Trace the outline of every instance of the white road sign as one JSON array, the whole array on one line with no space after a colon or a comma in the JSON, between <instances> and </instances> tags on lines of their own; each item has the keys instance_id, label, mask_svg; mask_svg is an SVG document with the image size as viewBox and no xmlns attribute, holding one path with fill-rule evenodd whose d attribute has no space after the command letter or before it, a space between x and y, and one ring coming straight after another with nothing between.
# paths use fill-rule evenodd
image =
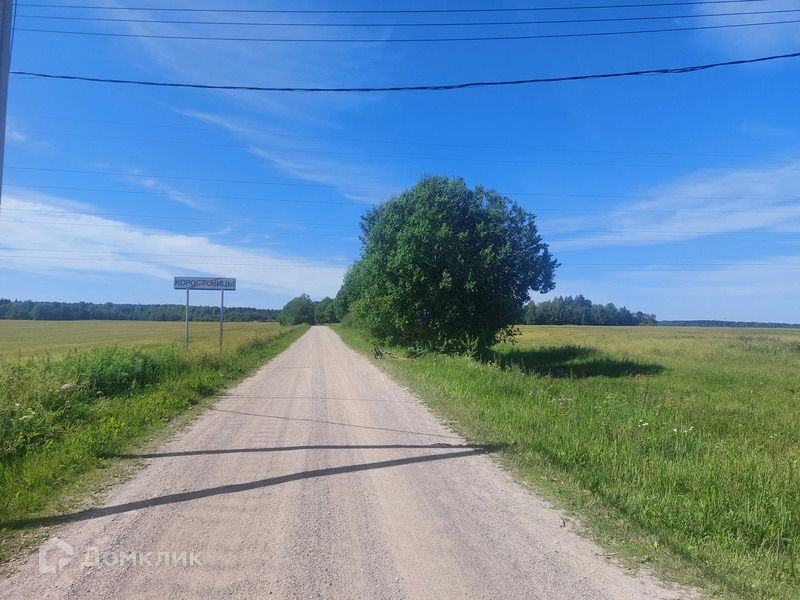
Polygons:
<instances>
[{"instance_id":1,"label":"white road sign","mask_svg":"<svg viewBox=\"0 0 800 600\"><path fill-rule=\"evenodd\" d=\"M207 277L174 277L174 289L201 290L230 291L236 290L236 278L225 278L219 277L215 278Z\"/></svg>"}]
</instances>

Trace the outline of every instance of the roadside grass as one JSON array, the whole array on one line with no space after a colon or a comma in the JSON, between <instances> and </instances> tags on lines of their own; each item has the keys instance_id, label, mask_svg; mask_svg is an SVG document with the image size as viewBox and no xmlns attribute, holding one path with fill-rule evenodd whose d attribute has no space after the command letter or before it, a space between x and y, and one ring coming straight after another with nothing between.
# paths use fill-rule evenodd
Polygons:
<instances>
[{"instance_id":1,"label":"roadside grass","mask_svg":"<svg viewBox=\"0 0 800 600\"><path fill-rule=\"evenodd\" d=\"M106 346L71 351L58 358L41 358L0 364L0 563L7 560L41 537L35 520L56 514L85 500L85 496L124 471L119 465L133 463L117 457L137 448L163 433L176 420L213 401L212 397L281 352L305 332L307 327L280 328L274 325L269 334L244 337L221 353L204 347L185 352L175 346L148 348Z\"/></svg>"},{"instance_id":2,"label":"roadside grass","mask_svg":"<svg viewBox=\"0 0 800 600\"><path fill-rule=\"evenodd\" d=\"M0 362L35 357L57 357L72 349L106 345L154 347L172 344L182 345L184 338L184 322L114 321L93 320L77 321L0 320ZM256 336L272 335L281 330L277 322L225 322L225 344L234 347L244 340ZM219 322L192 322L190 328L190 348L216 349L218 344Z\"/></svg>"},{"instance_id":3,"label":"roadside grass","mask_svg":"<svg viewBox=\"0 0 800 600\"><path fill-rule=\"evenodd\" d=\"M417 393L470 441L504 447L499 457L534 488L580 516L581 522L610 553L632 564L644 563L670 578L699 585L716 596L746 598L799 598L800 590L800 332L791 330L642 327L626 328L525 326L514 345L499 345L483 360L430 355L414 360L381 360L375 362ZM367 354L371 346L359 332L339 326L335 330L355 349Z\"/></svg>"}]
</instances>

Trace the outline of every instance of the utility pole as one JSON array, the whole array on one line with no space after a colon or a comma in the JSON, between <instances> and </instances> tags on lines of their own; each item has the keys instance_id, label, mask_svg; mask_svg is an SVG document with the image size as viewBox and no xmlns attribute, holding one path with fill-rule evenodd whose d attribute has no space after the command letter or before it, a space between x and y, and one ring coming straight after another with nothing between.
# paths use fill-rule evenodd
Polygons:
<instances>
[{"instance_id":1,"label":"utility pole","mask_svg":"<svg viewBox=\"0 0 800 600\"><path fill-rule=\"evenodd\" d=\"M13 0L0 0L0 207L2 203L2 188L4 156L8 86L11 52L11 37L13 13Z\"/></svg>"}]
</instances>

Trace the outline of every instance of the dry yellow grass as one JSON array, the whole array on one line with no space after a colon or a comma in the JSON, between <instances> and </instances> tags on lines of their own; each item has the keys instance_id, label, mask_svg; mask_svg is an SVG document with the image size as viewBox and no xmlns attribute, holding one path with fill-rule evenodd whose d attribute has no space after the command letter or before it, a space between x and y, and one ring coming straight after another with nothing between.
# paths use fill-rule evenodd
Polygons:
<instances>
[{"instance_id":1,"label":"dry yellow grass","mask_svg":"<svg viewBox=\"0 0 800 600\"><path fill-rule=\"evenodd\" d=\"M148 347L183 343L184 322L114 321L32 321L0 320L0 360L11 360L43 355L58 356L73 348L84 348L101 345L114 345ZM282 327L276 323L252 323L233 322L225 324L225 342L232 347L249 338L276 334ZM211 322L195 322L190 325L190 343L192 349L218 347L219 323Z\"/></svg>"}]
</instances>

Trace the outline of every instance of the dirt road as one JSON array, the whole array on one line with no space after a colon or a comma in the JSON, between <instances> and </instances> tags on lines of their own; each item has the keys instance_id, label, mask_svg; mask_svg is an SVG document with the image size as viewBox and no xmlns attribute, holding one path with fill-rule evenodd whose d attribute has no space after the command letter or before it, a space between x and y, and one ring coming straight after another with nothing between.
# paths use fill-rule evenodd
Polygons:
<instances>
[{"instance_id":1,"label":"dirt road","mask_svg":"<svg viewBox=\"0 0 800 600\"><path fill-rule=\"evenodd\" d=\"M682 598L688 595L643 576L634 576L600 558L600 550L562 526L561 515L518 485L486 456L443 427L418 400L344 345L329 328L315 327L283 354L227 394L175 440L147 457L148 466L108 494L102 507L61 516L48 552L31 555L10 579L0 582L0 598L275 598L566 599Z\"/></svg>"}]
</instances>

